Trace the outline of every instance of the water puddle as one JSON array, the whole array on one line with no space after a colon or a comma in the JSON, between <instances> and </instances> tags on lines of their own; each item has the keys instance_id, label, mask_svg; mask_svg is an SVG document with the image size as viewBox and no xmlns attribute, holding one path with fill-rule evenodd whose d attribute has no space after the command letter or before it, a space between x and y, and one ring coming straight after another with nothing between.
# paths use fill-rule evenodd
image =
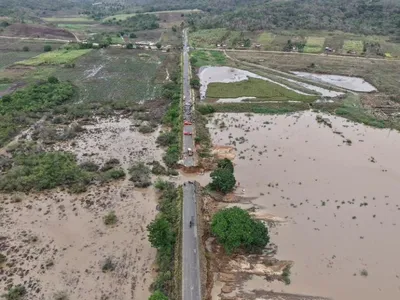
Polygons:
<instances>
[{"instance_id":1,"label":"water puddle","mask_svg":"<svg viewBox=\"0 0 400 300\"><path fill-rule=\"evenodd\" d=\"M288 221L270 229L271 241L278 245L277 259L291 260L295 262L291 272L291 285L278 282L260 282L260 278L255 278L256 282L248 282L245 286L288 293L323 296L341 300L351 300L400 299L400 265L397 261L400 250L399 232L400 228L400 200L398 196L400 177L400 161L398 157L400 146L400 132L376 129L353 123L338 117L323 115L330 120L332 128L316 121L316 113L306 112L289 115L272 116L236 114L215 114L209 124L213 144L236 146L235 175L245 197L256 197L253 203L271 214L284 218ZM216 119L223 120L226 127L221 128L215 123Z\"/></svg>"},{"instance_id":2,"label":"water puddle","mask_svg":"<svg viewBox=\"0 0 400 300\"><path fill-rule=\"evenodd\" d=\"M303 72L291 72L300 77L306 78L314 81L327 83L330 84L353 91L360 92L373 92L378 90L374 86L364 80L363 78L346 76L334 75L322 74L318 74Z\"/></svg>"}]
</instances>

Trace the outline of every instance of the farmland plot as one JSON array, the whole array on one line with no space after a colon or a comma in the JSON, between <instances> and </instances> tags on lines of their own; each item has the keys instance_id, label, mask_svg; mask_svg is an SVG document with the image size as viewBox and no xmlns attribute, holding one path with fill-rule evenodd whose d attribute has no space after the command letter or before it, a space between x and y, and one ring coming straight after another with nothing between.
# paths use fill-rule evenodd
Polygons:
<instances>
[{"instance_id":1,"label":"farmland plot","mask_svg":"<svg viewBox=\"0 0 400 300\"><path fill-rule=\"evenodd\" d=\"M161 82L156 82L156 76L158 72L164 73L160 70L166 55L152 52L145 52L129 51L122 49L108 49L106 50L93 51L88 55L84 56L76 62L75 68L65 69L58 75L61 80L72 80L79 89L79 97L81 101L88 102L96 102L126 100L141 101L154 99L160 96L160 92Z\"/></svg>"}]
</instances>

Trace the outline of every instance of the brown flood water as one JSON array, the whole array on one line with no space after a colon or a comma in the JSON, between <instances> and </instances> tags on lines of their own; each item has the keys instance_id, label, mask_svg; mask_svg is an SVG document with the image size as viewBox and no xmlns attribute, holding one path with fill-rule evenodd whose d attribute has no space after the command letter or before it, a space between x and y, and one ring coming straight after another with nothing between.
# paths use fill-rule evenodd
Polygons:
<instances>
[{"instance_id":1,"label":"brown flood water","mask_svg":"<svg viewBox=\"0 0 400 300\"><path fill-rule=\"evenodd\" d=\"M400 264L397 257L400 252L400 200L399 196L400 168L399 152L400 148L400 132L376 129L349 122L339 117L328 116L332 122L332 128L316 122L316 113L306 112L293 115L271 116L235 114L216 114L210 123L210 132L215 145L229 145L238 137L245 141L236 141L237 155L235 161L235 175L245 196L258 198L252 202L270 213L287 219L287 223L270 229L272 242L278 245L278 259L294 260L291 277L291 284L287 286L279 282L269 282L256 278L244 284L245 289L261 289L330 297L341 300L355 300L400 299ZM223 120L227 128L220 129L215 123L215 119ZM351 145L345 143L346 138L351 140ZM361 275L361 270L366 270L368 274ZM340 131L343 137L333 131Z\"/></svg>"}]
</instances>

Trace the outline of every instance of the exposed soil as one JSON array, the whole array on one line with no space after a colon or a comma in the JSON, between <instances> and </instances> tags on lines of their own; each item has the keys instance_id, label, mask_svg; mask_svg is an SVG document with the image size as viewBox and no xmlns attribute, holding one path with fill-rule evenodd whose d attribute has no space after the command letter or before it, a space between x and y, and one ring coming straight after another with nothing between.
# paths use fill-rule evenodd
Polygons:
<instances>
[{"instance_id":1,"label":"exposed soil","mask_svg":"<svg viewBox=\"0 0 400 300\"><path fill-rule=\"evenodd\" d=\"M40 25L24 24L12 24L5 29L2 33L2 35L7 36L17 37L38 38L50 38L70 40L75 40L74 35L68 31L63 29L44 26Z\"/></svg>"}]
</instances>

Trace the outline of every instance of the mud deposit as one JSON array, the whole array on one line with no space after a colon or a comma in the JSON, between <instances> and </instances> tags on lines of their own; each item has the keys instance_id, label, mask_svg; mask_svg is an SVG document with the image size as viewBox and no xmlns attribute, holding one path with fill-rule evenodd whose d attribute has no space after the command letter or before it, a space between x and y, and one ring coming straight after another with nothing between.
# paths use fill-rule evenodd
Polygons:
<instances>
[{"instance_id":1,"label":"mud deposit","mask_svg":"<svg viewBox=\"0 0 400 300\"><path fill-rule=\"evenodd\" d=\"M27 288L26 300L42 300L55 299L55 293L62 292L71 300L85 299L90 300L111 300L146 299L150 296L149 287L153 280L155 252L148 241L146 226L153 220L156 214L157 197L154 188L136 189L126 176L125 180L116 181L100 186L89 186L87 193L76 195L60 190L56 190L40 193L6 195L0 193L0 251L8 258L0 267L0 295L12 286L21 283ZM162 150L157 149L155 142L156 133L145 135L138 132L129 119L100 120L91 125L83 126L87 130L75 139L64 144L56 144L53 148L71 151L77 154L79 161L89 160L101 164L111 158L115 158L119 160L123 168L127 169L131 162L139 160L147 162L158 159ZM115 211L118 220L115 225L105 226L103 219L110 211ZM113 270L102 272L107 259L111 260Z\"/></svg>"},{"instance_id":2,"label":"mud deposit","mask_svg":"<svg viewBox=\"0 0 400 300\"><path fill-rule=\"evenodd\" d=\"M294 260L294 265L291 270L291 285L275 281L271 283L256 276L244 282L236 293L254 298L258 295L256 290L263 290L295 294L312 295L342 300L400 299L400 266L397 262L400 249L399 234L400 201L398 195L398 183L400 179L398 154L400 147L400 134L394 131L374 129L332 116L321 116L331 120L332 128L316 121L316 113L306 112L287 116L272 116L233 114L215 114L209 124L213 143L219 145L232 145L236 146L235 175L240 185L236 192L246 197L254 197L253 204L263 211L286 219L270 229L271 241L278 246L276 258L283 260ZM270 299L265 294L256 299Z\"/></svg>"},{"instance_id":3,"label":"mud deposit","mask_svg":"<svg viewBox=\"0 0 400 300\"><path fill-rule=\"evenodd\" d=\"M298 76L310 79L314 81L318 81L331 84L340 87L354 91L361 92L373 92L378 90L369 83L364 80L363 78L346 76L335 75L321 74L316 74L304 72L291 72Z\"/></svg>"}]
</instances>

